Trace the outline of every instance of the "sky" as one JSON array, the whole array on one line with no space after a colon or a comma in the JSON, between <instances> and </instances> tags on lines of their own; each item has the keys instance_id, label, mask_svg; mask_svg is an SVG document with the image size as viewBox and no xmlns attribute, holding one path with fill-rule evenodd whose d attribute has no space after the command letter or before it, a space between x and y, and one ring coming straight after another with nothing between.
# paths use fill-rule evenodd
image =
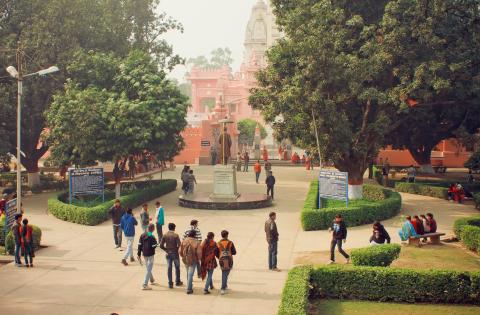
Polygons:
<instances>
[{"instance_id":1,"label":"sky","mask_svg":"<svg viewBox=\"0 0 480 315\"><path fill-rule=\"evenodd\" d=\"M252 8L258 0L161 0L158 10L163 11L183 24L184 32L170 31L164 37L173 47L175 52L186 59L202 55L208 56L213 49L221 47L229 47L232 51L232 56L234 60L233 69L238 69L243 59L245 31ZM169 75L183 83L184 80L185 66L179 66Z\"/></svg>"}]
</instances>

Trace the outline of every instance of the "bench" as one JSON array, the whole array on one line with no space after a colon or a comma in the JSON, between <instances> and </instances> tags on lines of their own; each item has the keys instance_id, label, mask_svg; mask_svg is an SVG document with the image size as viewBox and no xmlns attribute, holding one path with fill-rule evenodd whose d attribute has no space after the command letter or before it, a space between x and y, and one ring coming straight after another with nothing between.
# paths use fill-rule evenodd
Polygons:
<instances>
[{"instance_id":1,"label":"bench","mask_svg":"<svg viewBox=\"0 0 480 315\"><path fill-rule=\"evenodd\" d=\"M427 234L419 235L418 235L414 237L410 237L408 241L408 244L411 245L415 245L419 247L421 246L420 239L426 238L430 238L431 244L435 244L436 245L440 244L440 236L444 236L446 234L444 233L425 233Z\"/></svg>"}]
</instances>

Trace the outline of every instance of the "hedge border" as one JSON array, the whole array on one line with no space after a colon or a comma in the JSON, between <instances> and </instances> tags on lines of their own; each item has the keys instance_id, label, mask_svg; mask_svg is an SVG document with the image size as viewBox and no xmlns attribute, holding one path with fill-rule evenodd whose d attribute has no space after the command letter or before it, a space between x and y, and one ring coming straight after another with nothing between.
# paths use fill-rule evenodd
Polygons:
<instances>
[{"instance_id":1,"label":"hedge border","mask_svg":"<svg viewBox=\"0 0 480 315\"><path fill-rule=\"evenodd\" d=\"M466 248L470 250L475 251L480 254L480 215L476 216L458 219L454 223L454 232L458 239L464 244Z\"/></svg>"},{"instance_id":2,"label":"hedge border","mask_svg":"<svg viewBox=\"0 0 480 315\"><path fill-rule=\"evenodd\" d=\"M344 207L334 207L317 209L318 201L318 181L312 181L310 188L305 200L303 208L300 215L302 226L305 231L322 230L328 229L336 214L342 215L347 226L357 226L371 223L377 220L384 220L393 217L399 213L401 208L401 197L399 193L391 191L379 186L364 184L364 196L368 196L372 198L379 198L383 195L385 199L379 201L375 204L371 205L363 205Z\"/></svg>"},{"instance_id":3,"label":"hedge border","mask_svg":"<svg viewBox=\"0 0 480 315\"><path fill-rule=\"evenodd\" d=\"M351 260L353 265L358 266L373 266L386 267L390 266L393 261L399 258L401 250L401 246L398 244L382 244L382 245L353 249L350 254Z\"/></svg>"},{"instance_id":4,"label":"hedge border","mask_svg":"<svg viewBox=\"0 0 480 315\"><path fill-rule=\"evenodd\" d=\"M114 200L110 200L95 207L81 207L67 204L59 200L59 197L63 194L58 194L48 200L48 211L57 218L61 220L84 225L89 225L91 226L100 224L108 219L108 209L113 206ZM175 190L177 185L177 181L173 179L166 179L168 180L154 181L159 183L152 186L121 197L120 200L123 207L137 207L143 203L159 197Z\"/></svg>"},{"instance_id":5,"label":"hedge border","mask_svg":"<svg viewBox=\"0 0 480 315\"><path fill-rule=\"evenodd\" d=\"M284 288L283 288L281 301L278 312L279 315L307 315L309 302L310 290L310 277L312 270L312 266L307 266L301 266L292 268L288 274L288 276Z\"/></svg>"},{"instance_id":6,"label":"hedge border","mask_svg":"<svg viewBox=\"0 0 480 315\"><path fill-rule=\"evenodd\" d=\"M443 199L447 199L448 195L448 188L416 183L396 182L395 185L395 190L399 192L421 195L426 196Z\"/></svg>"}]
</instances>

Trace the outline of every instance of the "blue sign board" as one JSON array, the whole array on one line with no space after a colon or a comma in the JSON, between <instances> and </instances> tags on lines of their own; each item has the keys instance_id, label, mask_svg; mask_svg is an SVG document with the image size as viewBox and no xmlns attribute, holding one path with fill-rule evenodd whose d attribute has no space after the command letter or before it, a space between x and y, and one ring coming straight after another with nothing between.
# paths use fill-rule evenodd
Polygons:
<instances>
[{"instance_id":1,"label":"blue sign board","mask_svg":"<svg viewBox=\"0 0 480 315\"><path fill-rule=\"evenodd\" d=\"M341 200L346 202L346 206L348 207L348 172L341 172L330 170L321 170L319 176L319 203L321 202L321 198L333 199L337 200Z\"/></svg>"},{"instance_id":2,"label":"blue sign board","mask_svg":"<svg viewBox=\"0 0 480 315\"><path fill-rule=\"evenodd\" d=\"M69 169L69 192L70 204L73 198L78 195L102 195L102 199L104 200L104 172L103 168L79 168L75 169L71 168L73 169Z\"/></svg>"},{"instance_id":3,"label":"blue sign board","mask_svg":"<svg viewBox=\"0 0 480 315\"><path fill-rule=\"evenodd\" d=\"M5 207L5 222L3 234L3 241L5 242L7 234L9 233L10 229L13 224L15 220L15 215L17 212L17 200L16 198L6 202Z\"/></svg>"}]
</instances>

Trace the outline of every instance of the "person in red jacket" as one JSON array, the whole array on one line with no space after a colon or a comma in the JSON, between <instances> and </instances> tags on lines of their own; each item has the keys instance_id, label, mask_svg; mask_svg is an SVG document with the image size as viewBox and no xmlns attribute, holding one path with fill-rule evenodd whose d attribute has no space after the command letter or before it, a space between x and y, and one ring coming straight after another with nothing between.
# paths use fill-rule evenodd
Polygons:
<instances>
[{"instance_id":1,"label":"person in red jacket","mask_svg":"<svg viewBox=\"0 0 480 315\"><path fill-rule=\"evenodd\" d=\"M421 235L425 234L423 226L423 222L422 221L419 217L418 215L415 215L411 222L414 227L415 231L418 235Z\"/></svg>"},{"instance_id":2,"label":"person in red jacket","mask_svg":"<svg viewBox=\"0 0 480 315\"><path fill-rule=\"evenodd\" d=\"M25 265L25 267L33 267L34 248L33 247L33 229L31 225L28 225L28 219L23 219L22 223L24 224L20 227L21 245L24 253ZM30 259L30 263L28 262L28 258Z\"/></svg>"}]
</instances>

